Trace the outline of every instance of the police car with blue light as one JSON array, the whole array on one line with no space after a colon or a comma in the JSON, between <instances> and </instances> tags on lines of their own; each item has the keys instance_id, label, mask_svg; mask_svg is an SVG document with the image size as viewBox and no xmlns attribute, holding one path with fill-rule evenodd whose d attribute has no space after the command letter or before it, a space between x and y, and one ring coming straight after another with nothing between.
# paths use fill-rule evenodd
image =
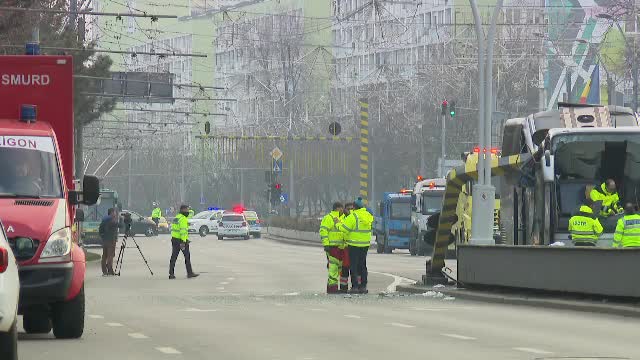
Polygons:
<instances>
[{"instance_id":1,"label":"police car with blue light","mask_svg":"<svg viewBox=\"0 0 640 360\"><path fill-rule=\"evenodd\" d=\"M218 231L218 224L224 212L224 210L217 208L209 208L209 210L198 213L188 220L189 227L188 228L188 232L191 234L198 234L202 237L204 237L211 233L216 235Z\"/></svg>"}]
</instances>

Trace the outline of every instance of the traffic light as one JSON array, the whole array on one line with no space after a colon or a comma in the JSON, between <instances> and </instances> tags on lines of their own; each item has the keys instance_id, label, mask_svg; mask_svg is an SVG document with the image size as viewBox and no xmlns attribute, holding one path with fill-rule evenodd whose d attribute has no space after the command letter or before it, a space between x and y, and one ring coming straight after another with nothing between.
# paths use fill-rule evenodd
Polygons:
<instances>
[{"instance_id":1,"label":"traffic light","mask_svg":"<svg viewBox=\"0 0 640 360\"><path fill-rule=\"evenodd\" d=\"M452 101L449 106L449 111L450 115L452 118L455 117L456 114L455 101Z\"/></svg>"},{"instance_id":2,"label":"traffic light","mask_svg":"<svg viewBox=\"0 0 640 360\"><path fill-rule=\"evenodd\" d=\"M207 120L204 124L204 126L205 134L208 135L210 134L210 122L208 121Z\"/></svg>"},{"instance_id":3,"label":"traffic light","mask_svg":"<svg viewBox=\"0 0 640 360\"><path fill-rule=\"evenodd\" d=\"M280 198L282 194L282 184L278 183L272 183L270 189L270 194L271 204L274 206L281 203Z\"/></svg>"},{"instance_id":4,"label":"traffic light","mask_svg":"<svg viewBox=\"0 0 640 360\"><path fill-rule=\"evenodd\" d=\"M441 113L443 116L447 114L447 110L448 104L447 100L443 100L443 101L441 105Z\"/></svg>"}]
</instances>

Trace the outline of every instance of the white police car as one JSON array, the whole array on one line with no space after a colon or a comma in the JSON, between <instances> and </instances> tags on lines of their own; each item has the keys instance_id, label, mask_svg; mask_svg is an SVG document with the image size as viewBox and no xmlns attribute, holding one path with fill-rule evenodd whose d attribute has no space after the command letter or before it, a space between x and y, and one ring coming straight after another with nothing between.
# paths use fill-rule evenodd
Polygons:
<instances>
[{"instance_id":1,"label":"white police car","mask_svg":"<svg viewBox=\"0 0 640 360\"><path fill-rule=\"evenodd\" d=\"M222 215L222 216L218 224L217 236L219 240L223 240L225 238L243 238L247 241L250 237L250 232L249 228L248 223L243 213L227 212Z\"/></svg>"},{"instance_id":2,"label":"white police car","mask_svg":"<svg viewBox=\"0 0 640 360\"><path fill-rule=\"evenodd\" d=\"M198 213L188 220L189 228L188 226L188 231L190 234L194 234L198 233L201 237L204 237L210 233L217 234L218 228L218 224L222 216L223 210L211 210Z\"/></svg>"},{"instance_id":3,"label":"white police car","mask_svg":"<svg viewBox=\"0 0 640 360\"><path fill-rule=\"evenodd\" d=\"M17 359L17 309L20 286L16 261L12 250L9 244L2 224L0 224L0 265L0 359L7 360L12 360ZM16 239L17 243L19 247L20 239Z\"/></svg>"}]
</instances>

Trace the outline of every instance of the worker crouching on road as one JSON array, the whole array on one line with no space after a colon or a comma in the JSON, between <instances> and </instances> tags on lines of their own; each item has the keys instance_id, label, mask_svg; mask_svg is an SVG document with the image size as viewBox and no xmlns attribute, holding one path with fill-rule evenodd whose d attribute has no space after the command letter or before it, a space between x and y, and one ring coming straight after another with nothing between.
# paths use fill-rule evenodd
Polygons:
<instances>
[{"instance_id":1,"label":"worker crouching on road","mask_svg":"<svg viewBox=\"0 0 640 360\"><path fill-rule=\"evenodd\" d=\"M344 250L339 247L343 244L343 235L338 228L340 224L340 217L343 210L343 206L340 202L333 203L332 211L323 217L320 227L319 232L328 262L327 267L328 271L327 294L334 294L338 293L338 280L341 270Z\"/></svg>"},{"instance_id":2,"label":"worker crouching on road","mask_svg":"<svg viewBox=\"0 0 640 360\"><path fill-rule=\"evenodd\" d=\"M615 181L612 179L608 179L598 187L593 188L590 193L590 197L593 202L602 201L602 208L600 212L600 216L607 217L616 214L620 214L623 210L619 204L619 198Z\"/></svg>"},{"instance_id":3,"label":"worker crouching on road","mask_svg":"<svg viewBox=\"0 0 640 360\"><path fill-rule=\"evenodd\" d=\"M354 203L355 208L344 220L339 228L344 233L349 251L349 257L351 264L350 269L352 286L351 293L368 293L367 286L367 282L368 272L366 263L366 259L371 240L372 232L372 226L374 219L373 215L366 209L362 198L358 198Z\"/></svg>"},{"instance_id":4,"label":"worker crouching on road","mask_svg":"<svg viewBox=\"0 0 640 360\"><path fill-rule=\"evenodd\" d=\"M640 216L637 212L633 204L627 202L624 207L625 215L618 220L614 236L613 248L640 248Z\"/></svg>"},{"instance_id":5,"label":"worker crouching on road","mask_svg":"<svg viewBox=\"0 0 640 360\"><path fill-rule=\"evenodd\" d=\"M584 205L581 206L578 213L570 218L568 229L572 240L575 246L596 246L599 237L603 231L603 227L594 213L592 207L594 202L589 198L587 198Z\"/></svg>"},{"instance_id":6,"label":"worker crouching on road","mask_svg":"<svg viewBox=\"0 0 640 360\"><path fill-rule=\"evenodd\" d=\"M170 260L169 279L175 279L174 271L177 258L181 250L184 256L187 274L187 278L193 278L200 275L193 272L190 257L188 226L188 222L187 218L189 214L189 206L181 204L179 212L173 221L171 228L171 236L172 252Z\"/></svg>"}]
</instances>

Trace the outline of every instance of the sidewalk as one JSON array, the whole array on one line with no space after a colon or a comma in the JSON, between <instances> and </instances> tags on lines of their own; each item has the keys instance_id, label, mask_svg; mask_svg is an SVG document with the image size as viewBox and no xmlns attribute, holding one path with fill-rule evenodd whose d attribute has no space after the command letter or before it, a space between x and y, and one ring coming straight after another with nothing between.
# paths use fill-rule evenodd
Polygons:
<instances>
[{"instance_id":1,"label":"sidewalk","mask_svg":"<svg viewBox=\"0 0 640 360\"><path fill-rule=\"evenodd\" d=\"M397 286L397 291L406 293L417 294L424 294L430 291L442 293L443 295L466 300L538 307L552 308L562 310L567 310L609 314L614 315L640 317L640 302L633 300L626 301L617 299L613 300L601 298L601 299L582 297L578 295L546 294L540 294L528 293L524 291L508 290L476 290L460 288L449 286L442 288L427 287L422 285L417 284L415 285L401 285Z\"/></svg>"}]
</instances>

